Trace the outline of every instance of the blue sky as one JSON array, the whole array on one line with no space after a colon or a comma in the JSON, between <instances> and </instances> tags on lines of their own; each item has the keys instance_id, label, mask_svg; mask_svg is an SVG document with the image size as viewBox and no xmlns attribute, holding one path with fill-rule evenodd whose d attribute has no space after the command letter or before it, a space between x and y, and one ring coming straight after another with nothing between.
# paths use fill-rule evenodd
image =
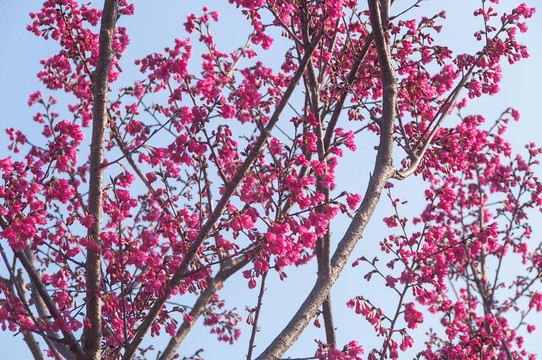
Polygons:
<instances>
[{"instance_id":1,"label":"blue sky","mask_svg":"<svg viewBox=\"0 0 542 360\"><path fill-rule=\"evenodd\" d=\"M0 80L0 123L2 128L15 127L31 133L34 125L31 119L36 110L27 106L28 95L41 87L35 76L40 69L39 60L49 57L55 50L54 44L37 38L24 29L30 21L27 13L39 11L40 1L0 0ZM245 41L243 19L227 1L186 1L164 0L149 1L137 0L135 16L121 20L122 25L127 27L132 41L122 64L125 72L118 82L128 84L139 77L130 61L170 45L175 37L186 37L182 24L187 13L199 13L204 5L221 11L222 19L214 34L219 43L224 44L224 50L233 50ZM530 29L526 35L517 35L521 42L529 46L531 57L512 67L503 64L504 74L501 93L473 101L466 113L481 113L489 120L496 118L508 105L517 109L523 114L519 123L511 123L507 137L518 151L528 141L542 142L542 119L540 113L542 102L542 73L540 69L542 62L542 8L528 24ZM263 328L258 338L257 354L280 331L312 285L314 266L288 271L289 279L282 285L275 279L270 279L269 290L264 301ZM370 334L364 338L372 338L372 330L368 329L361 318L353 319L353 311L344 311L346 301L360 292L366 285L360 280L362 273L349 268L339 281L334 293L337 324L344 322L347 326L339 328L339 346L353 339L364 342L363 333ZM448 11L448 17L441 38L459 53L474 50L477 43L471 35L477 28L471 14L480 2L473 0L456 0ZM239 346L219 345L204 329L192 332L181 353L187 356L208 341L213 346L205 351L205 359L244 359L249 332L246 328ZM387 201L384 197L362 241L378 244L386 230L381 220L391 210ZM13 340L11 333L0 333L0 345L5 359L29 358L30 354L19 336ZM346 182L359 182L359 193L364 190L365 180L372 165L365 167L351 166L360 160L351 156L337 174ZM236 278L227 283L221 297L243 300L241 292L249 297L246 303L255 305L257 290L247 292L245 280ZM412 214L417 215L420 204L416 205L416 196L421 196L419 179L412 178L395 186L396 195L407 193L413 205ZM310 355L314 350L314 337L322 338L321 333L310 327L289 355L296 356ZM423 2L421 12L432 14L440 11L438 0ZM272 52L261 52L263 62L269 56L276 65L282 60L272 57ZM333 229L335 241L342 236L341 222ZM510 8L519 2L509 0L501 0L501 6ZM533 341L538 353L542 354L542 345ZM4 146L0 151L0 159L5 153ZM61 99L64 94L58 93L54 96ZM160 341L152 340L160 349ZM535 7L535 0L526 3ZM242 316L247 316L240 308Z\"/></svg>"}]
</instances>

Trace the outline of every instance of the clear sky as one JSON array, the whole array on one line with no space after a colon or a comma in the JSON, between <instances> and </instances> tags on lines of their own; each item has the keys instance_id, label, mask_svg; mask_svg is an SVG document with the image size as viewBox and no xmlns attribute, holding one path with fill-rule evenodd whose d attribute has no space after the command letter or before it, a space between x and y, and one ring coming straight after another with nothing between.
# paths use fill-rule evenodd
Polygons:
<instances>
[{"instance_id":1,"label":"clear sky","mask_svg":"<svg viewBox=\"0 0 542 360\"><path fill-rule=\"evenodd\" d=\"M19 128L31 133L34 125L31 118L36 111L27 106L28 95L41 87L36 77L40 69L39 61L52 55L55 50L54 44L37 38L25 30L30 21L27 13L39 11L40 1L0 0L0 128L12 127ZM119 83L128 84L139 77L131 61L170 45L175 37L186 37L182 23L188 13L199 13L204 5L221 11L222 24L214 34L224 45L224 50L232 50L246 41L242 18L226 0L198 1L157 0L153 1L137 0L135 16L123 18L120 24L127 27L131 42L122 65L125 71ZM473 101L467 112L483 114L489 120L496 118L508 105L517 109L523 114L519 123L511 123L507 137L519 152L525 142L534 141L542 145L542 119L540 112L542 101L542 70L542 7L529 23L529 32L518 36L521 42L529 46L531 57L512 67L503 63L504 75L501 94ZM265 300L259 345L255 352L259 353L280 330L312 286L314 267L310 266L299 270L288 270L289 279L283 285L271 278ZM441 10L438 4L448 4L448 17L441 37L457 52L472 51L477 44L472 35L477 27L471 14L480 2L475 0L459 0L451 1L431 0L421 4L420 13L433 14ZM352 311L342 311L347 300L357 295L364 284L359 278L365 273L348 268L333 292L340 346L353 339L359 340L362 344L368 339L373 338L373 334ZM204 357L209 360L244 358L250 329L246 328L238 346L219 344L206 334L208 329L194 331L183 346L181 353L185 357L208 341L211 347L205 351ZM13 339L13 333L0 333L0 356L6 360L31 357L20 335ZM377 244L386 234L387 230L380 219L391 211L387 201L383 196L382 203L366 231L364 240ZM312 355L315 348L313 338L323 336L311 326L303 335L301 341L289 354L293 356ZM245 280L234 278L226 285L221 297L239 299L240 288L255 306L257 291L247 292ZM396 194L408 193L413 206L412 215L417 215L416 197L422 197L418 179L409 179L395 187ZM370 166L353 170L352 164L360 161L351 157L338 173L346 181L356 181L367 176ZM335 241L339 239L343 231L340 223L333 229ZM511 0L501 0L501 6L509 8L520 2ZM532 349L542 355L542 344L531 337L531 342L538 350ZM272 52L261 52L263 62L272 57ZM0 158L6 157L5 146L0 146ZM364 191L365 182L361 181L358 192ZM525 1L531 6L538 5L536 0ZM0 144L7 138L1 131ZM541 336L542 326L539 326L537 337ZM61 99L64 94L58 93L54 96ZM156 340L156 348L161 349L160 342ZM274 58L274 64L280 63L281 59ZM246 318L244 309L239 312ZM353 256L361 255L359 249ZM0 275L6 271L0 268Z\"/></svg>"}]
</instances>

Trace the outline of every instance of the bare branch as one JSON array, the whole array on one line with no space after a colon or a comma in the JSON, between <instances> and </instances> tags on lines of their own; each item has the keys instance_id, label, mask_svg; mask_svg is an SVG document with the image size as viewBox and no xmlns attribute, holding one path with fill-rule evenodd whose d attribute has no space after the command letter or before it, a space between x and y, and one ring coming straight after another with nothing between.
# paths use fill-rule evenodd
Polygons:
<instances>
[{"instance_id":1,"label":"bare branch","mask_svg":"<svg viewBox=\"0 0 542 360\"><path fill-rule=\"evenodd\" d=\"M249 345L247 355L247 360L252 360L252 355L254 347L255 340L256 334L258 330L258 325L259 317L261 310L263 300L263 296L265 292L265 282L268 272L265 272L262 277L260 288L260 292L258 296L257 307L256 305L254 320L253 320L251 336L249 341Z\"/></svg>"},{"instance_id":2,"label":"bare branch","mask_svg":"<svg viewBox=\"0 0 542 360\"><path fill-rule=\"evenodd\" d=\"M347 89L351 88L357 76L357 73L361 64L368 52L373 42L373 34L371 33L365 38L365 42L362 48L359 53L356 57L353 64L348 77L344 92L341 95L339 100L335 106L333 113L327 127L326 132L324 138L324 147L328 148L331 142L332 135L339 117L342 112L344 104L349 93Z\"/></svg>"}]
</instances>

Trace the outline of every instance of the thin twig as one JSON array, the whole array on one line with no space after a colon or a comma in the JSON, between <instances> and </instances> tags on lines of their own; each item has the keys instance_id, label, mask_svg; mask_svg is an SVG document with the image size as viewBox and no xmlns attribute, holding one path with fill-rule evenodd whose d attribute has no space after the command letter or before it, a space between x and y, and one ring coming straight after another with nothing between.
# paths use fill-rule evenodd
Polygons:
<instances>
[{"instance_id":1,"label":"thin twig","mask_svg":"<svg viewBox=\"0 0 542 360\"><path fill-rule=\"evenodd\" d=\"M255 309L254 322L253 320L251 335L248 348L247 357L246 355L247 360L252 360L252 354L253 352L256 334L259 330L258 323L259 317L261 310L263 298L265 291L265 286L266 278L268 273L267 271L262 274L262 278L260 287L260 291L258 297L257 305Z\"/></svg>"}]
</instances>

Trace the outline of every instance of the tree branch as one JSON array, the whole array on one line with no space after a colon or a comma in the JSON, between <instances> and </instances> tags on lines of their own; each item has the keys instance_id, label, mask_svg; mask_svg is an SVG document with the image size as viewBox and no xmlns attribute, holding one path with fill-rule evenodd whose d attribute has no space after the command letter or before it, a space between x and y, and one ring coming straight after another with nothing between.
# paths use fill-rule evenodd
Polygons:
<instances>
[{"instance_id":1,"label":"tree branch","mask_svg":"<svg viewBox=\"0 0 542 360\"><path fill-rule=\"evenodd\" d=\"M229 277L242 268L249 262L249 257L243 255L234 259L227 259L225 262L221 264L221 268L214 278L207 278L207 287L197 299L189 314L193 319L190 323L184 321L179 328L175 336L171 338L166 348L159 358L159 360L169 360L173 358L178 348L197 320L204 312L207 305L217 291L221 288L223 284Z\"/></svg>"},{"instance_id":2,"label":"tree branch","mask_svg":"<svg viewBox=\"0 0 542 360\"><path fill-rule=\"evenodd\" d=\"M47 329L46 334L39 328L37 320L31 311L26 300L26 294L23 284L25 282L17 278L12 285L16 288L20 298L37 328L37 332L41 335L55 356L58 357L57 350L62 354L66 360L78 359L82 359L83 353L77 342L71 333L67 332L62 332L67 340L60 339L57 333ZM38 312L39 317L49 323L50 313L47 307L55 309L54 305L43 285L40 272L36 268L35 258L27 243L23 252L15 252L14 254L21 262L30 278L31 290L31 298ZM10 226L9 222L4 215L0 214L0 227L5 230ZM5 263L8 264L3 248L0 246L0 252ZM53 311L54 319L59 318L59 313ZM14 269L10 269L10 275L15 279ZM54 346L48 338L56 340ZM24 340L28 343L26 335ZM33 354L35 352L31 349Z\"/></svg>"},{"instance_id":3,"label":"tree branch","mask_svg":"<svg viewBox=\"0 0 542 360\"><path fill-rule=\"evenodd\" d=\"M326 161L330 143L326 147L324 143L322 111L319 106L320 102L321 77L317 77L313 62L311 60L308 65L307 72L305 76L306 87L308 87L310 95L310 104L311 112L316 119L316 125L313 130L317 138L317 147L318 159L321 163ZM315 250L318 266L318 276L328 276L330 271L330 244L331 242L329 224L323 236L319 236L316 242ZM336 334L333 319L330 294L329 293L322 307L322 311L327 344L335 348L336 346ZM330 199L330 193L329 188L322 187L322 176L316 176L317 180L317 191L325 196L325 204L329 203ZM303 7L305 11L301 11L301 20L304 25L302 28L304 41L307 46L309 37L308 30L308 24L306 24L306 6ZM324 210L321 204L316 210L321 213Z\"/></svg>"},{"instance_id":4,"label":"tree branch","mask_svg":"<svg viewBox=\"0 0 542 360\"><path fill-rule=\"evenodd\" d=\"M31 289L31 298L40 318L47 323L50 323L50 313L39 293L37 289L39 287L32 281L30 281ZM57 351L67 360L75 359L74 355L67 346L63 343L56 341L53 343L48 342L49 346L54 346ZM35 257L28 244L25 247L24 252L25 256L28 260L30 267L35 270L39 278L39 284L42 284L42 280L41 271L37 270L36 261ZM50 330L46 330L46 335L53 339L59 339L57 332ZM42 335L45 340L47 338Z\"/></svg>"},{"instance_id":5,"label":"tree branch","mask_svg":"<svg viewBox=\"0 0 542 360\"><path fill-rule=\"evenodd\" d=\"M333 113L326 129L326 132L324 138L324 147L328 148L331 142L331 139L339 117L342 112L344 104L349 93L347 89L351 88L355 81L357 76L357 73L361 64L368 52L373 42L373 34L371 33L365 38L365 42L359 53L356 57L350 71L345 89L341 95L339 100L335 106Z\"/></svg>"},{"instance_id":6,"label":"tree branch","mask_svg":"<svg viewBox=\"0 0 542 360\"><path fill-rule=\"evenodd\" d=\"M44 287L39 274L35 268L22 251L14 253L15 254L23 266L32 284L36 286L36 291L51 314L54 319L63 319L62 315L58 310ZM74 355L77 360L84 360L84 353L72 333L65 330L61 330L64 337L64 339L58 339L59 342L65 342L69 349Z\"/></svg>"},{"instance_id":7,"label":"tree branch","mask_svg":"<svg viewBox=\"0 0 542 360\"><path fill-rule=\"evenodd\" d=\"M23 334L23 337L35 360L44 360L44 358L38 343L35 339L32 332L28 331ZM26 304L27 302L26 293L24 283L23 269L19 269L17 273L17 277L16 281L17 281L20 287L21 291L19 295L22 301Z\"/></svg>"},{"instance_id":8,"label":"tree branch","mask_svg":"<svg viewBox=\"0 0 542 360\"><path fill-rule=\"evenodd\" d=\"M454 104L461 91L462 87L464 87L468 81L472 72L474 69L474 64L448 97L445 103L439 112L438 111L431 123L434 123L438 116L438 118L433 129L427 138L423 143L422 148L416 154L412 153L411 154L414 158L409 168L403 171L397 171L393 177L394 179L403 180L414 173L419 166L432 141L438 130L447 116L451 108Z\"/></svg>"},{"instance_id":9,"label":"tree branch","mask_svg":"<svg viewBox=\"0 0 542 360\"><path fill-rule=\"evenodd\" d=\"M85 267L86 283L86 314L90 327L84 327L83 344L87 360L101 360L102 322L102 313L100 293L101 279L101 242L100 238L103 195L103 173L104 143L107 120L107 101L109 77L113 55L112 46L112 41L116 20L117 0L105 0L101 21L99 41L99 50L93 90L93 117L92 140L90 147L89 197L88 212L94 216L94 222L88 232L89 244Z\"/></svg>"},{"instance_id":10,"label":"tree branch","mask_svg":"<svg viewBox=\"0 0 542 360\"><path fill-rule=\"evenodd\" d=\"M263 296L265 292L266 279L268 272L263 273L260 288L260 292L258 298L257 305L255 310L255 314L252 326L252 330L247 354L246 359L248 360L252 360L252 356L256 334L258 330L258 325L259 317L263 301Z\"/></svg>"}]
</instances>

